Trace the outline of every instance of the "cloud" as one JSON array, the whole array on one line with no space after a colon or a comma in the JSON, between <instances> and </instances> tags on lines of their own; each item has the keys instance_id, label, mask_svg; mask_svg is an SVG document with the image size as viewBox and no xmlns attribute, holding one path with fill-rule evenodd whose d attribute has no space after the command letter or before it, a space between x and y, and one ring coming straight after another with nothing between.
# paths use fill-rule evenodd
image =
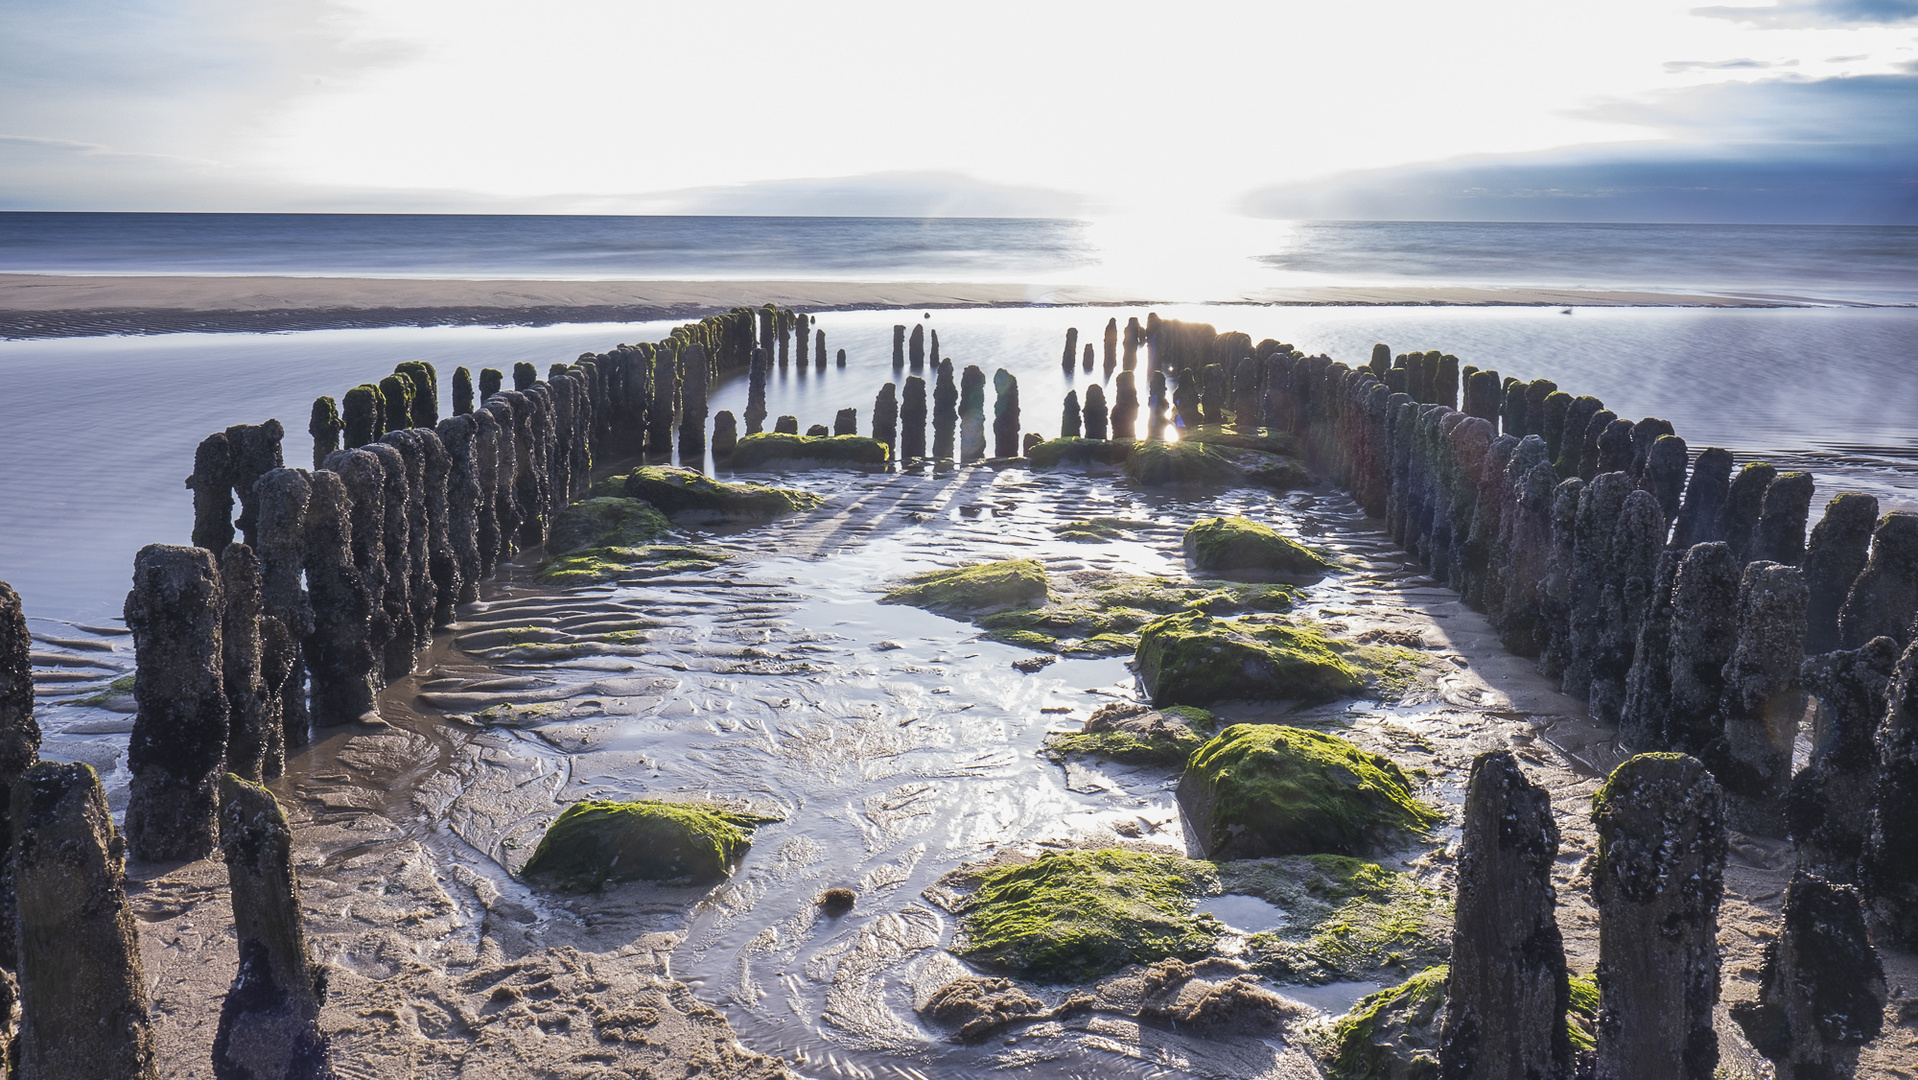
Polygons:
<instances>
[{"instance_id":1,"label":"cloud","mask_svg":"<svg viewBox=\"0 0 1918 1080\"><path fill-rule=\"evenodd\" d=\"M1696 60L1668 61L1663 65L1666 71L1675 73L1694 70L1718 70L1767 69L1777 67L1793 67L1798 65L1798 60L1792 60L1780 62L1762 61L1746 58L1720 61L1700 61Z\"/></svg>"},{"instance_id":2,"label":"cloud","mask_svg":"<svg viewBox=\"0 0 1918 1080\"><path fill-rule=\"evenodd\" d=\"M1646 126L1668 137L1660 141L1580 147L1538 154L1472 157L1340 176L1313 183L1268 187L1247 194L1244 211L1260 217L1401 220L1646 221L1848 223L1918 223L1918 75L1885 75L1821 80L1787 79L1697 87L1636 102L1610 102L1592 108L1592 116Z\"/></svg>"},{"instance_id":3,"label":"cloud","mask_svg":"<svg viewBox=\"0 0 1918 1080\"><path fill-rule=\"evenodd\" d=\"M1918 0L1780 0L1771 7L1716 6L1693 9L1695 15L1747 23L1766 28L1798 28L1866 25L1892 25L1918 21Z\"/></svg>"}]
</instances>

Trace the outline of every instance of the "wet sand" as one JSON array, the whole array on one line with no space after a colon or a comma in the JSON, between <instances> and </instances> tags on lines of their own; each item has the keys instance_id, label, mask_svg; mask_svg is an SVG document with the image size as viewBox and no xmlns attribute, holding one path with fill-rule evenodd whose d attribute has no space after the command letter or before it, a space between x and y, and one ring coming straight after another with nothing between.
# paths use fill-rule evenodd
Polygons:
<instances>
[{"instance_id":1,"label":"wet sand","mask_svg":"<svg viewBox=\"0 0 1918 1080\"><path fill-rule=\"evenodd\" d=\"M156 275L148 276L0 274L0 339L183 332L261 332L419 325L537 325L701 317L742 305L774 304L815 311L881 307L926 308L1150 304L1187 301L1314 306L1586 306L1773 307L1836 303L1811 297L1513 287L1333 286L1262 289L1213 297L1156 296L1125 289L1065 284L797 281L467 280L384 278Z\"/></svg>"},{"instance_id":2,"label":"wet sand","mask_svg":"<svg viewBox=\"0 0 1918 1080\"><path fill-rule=\"evenodd\" d=\"M734 1044L786 1059L803 1075L979 1076L1021 1066L1041 1075L1310 1077L1305 1011L1276 1038L1195 1039L1137 1022L1115 1007L1015 1031L1003 1042L960 1048L920 1022L913 1008L962 967L941 949L953 930L932 886L957 865L1067 846L1116 845L1185 854L1169 771L1047 761L1037 753L1047 731L1073 729L1097 704L1137 693L1121 661L1062 659L1030 675L1009 666L1029 652L982 639L971 625L875 602L887 580L931 566L1014 556L1039 557L1054 575L1089 570L1184 575L1179 536L1195 517L1238 511L1269 519L1339 553L1346 569L1309 588L1301 608L1347 639L1374 630L1423 645L1425 675L1409 693L1299 711L1268 703L1221 708L1224 720L1280 720L1330 729L1428 773L1422 794L1455 815L1472 755L1507 746L1553 794L1560 829L1559 916L1574 971L1596 964L1596 919L1588 901L1591 793L1623 755L1611 732L1500 645L1486 621L1420 573L1346 497L1323 489L1277 496L1247 489L1190 499L1139 491L1113 478L977 468L922 475L793 474L783 480L828 495L821 510L757 528L700 538L734 557L714 568L558 591L508 573L385 699L392 729L336 732L296 758L275 788L294 816L311 940L337 973L323 1020L349 1076L672 1075L767 1076L778 1066ZM556 898L530 890L510 876L562 806L583 796L619 794L717 798L779 812L730 882L709 891L631 885L592 896ZM189 1076L205 1056L235 958L220 863L140 868L134 891L169 1075ZM1759 950L1774 933L1791 851L1779 841L1734 837L1721 930L1726 1004L1755 996ZM1860 1077L1903 1077L1918 1054L1918 1015L1895 998L1885 1033L1866 1053ZM1438 888L1449 888L1456 822L1389 863ZM1130 538L1091 545L1060 541L1050 526L1088 515L1137 520ZM51 708L47 757L113 737L75 731L101 710ZM1763 1074L1721 1007L1718 1028L1726 1067ZM810 898L835 884L857 888L860 903L841 920L818 915ZM1892 987L1918 986L1918 957L1885 951ZM81 631L47 655L116 659L80 648Z\"/></svg>"}]
</instances>

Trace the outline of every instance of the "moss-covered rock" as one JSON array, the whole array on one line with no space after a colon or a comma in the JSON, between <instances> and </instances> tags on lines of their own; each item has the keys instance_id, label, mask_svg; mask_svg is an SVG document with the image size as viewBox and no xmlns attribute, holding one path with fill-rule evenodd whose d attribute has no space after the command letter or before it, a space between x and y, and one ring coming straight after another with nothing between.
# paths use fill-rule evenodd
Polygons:
<instances>
[{"instance_id":1,"label":"moss-covered rock","mask_svg":"<svg viewBox=\"0 0 1918 1080\"><path fill-rule=\"evenodd\" d=\"M764 520L816 507L823 501L819 495L801 490L748 483L720 482L691 469L673 466L644 466L626 475L622 486L626 497L643 500L675 520Z\"/></svg>"},{"instance_id":2,"label":"moss-covered rock","mask_svg":"<svg viewBox=\"0 0 1918 1080\"><path fill-rule=\"evenodd\" d=\"M1019 559L972 565L916 575L883 597L881 603L904 604L947 615L976 615L1044 605L1049 595L1047 577L1043 566L1035 559Z\"/></svg>"},{"instance_id":3,"label":"moss-covered rock","mask_svg":"<svg viewBox=\"0 0 1918 1080\"><path fill-rule=\"evenodd\" d=\"M1274 612L1288 608L1297 594L1282 585L1196 583L1185 579L1095 571L1075 571L1053 577L1051 600L1042 607L991 614L978 621L996 641L1070 655L1125 655L1138 649L1138 629L1160 616L1190 610L1225 613Z\"/></svg>"},{"instance_id":4,"label":"moss-covered rock","mask_svg":"<svg viewBox=\"0 0 1918 1080\"><path fill-rule=\"evenodd\" d=\"M1203 424L1186 430L1181 436L1182 442L1210 445L1216 448L1225 448L1251 450L1287 457L1297 457L1301 451L1298 438L1273 428L1242 428L1213 424Z\"/></svg>"},{"instance_id":5,"label":"moss-covered rock","mask_svg":"<svg viewBox=\"0 0 1918 1080\"><path fill-rule=\"evenodd\" d=\"M1201 572L1229 576L1258 578L1317 579L1329 568L1327 562L1316 553L1267 525L1237 516L1219 516L1198 521L1186 531L1183 550Z\"/></svg>"},{"instance_id":6,"label":"moss-covered rock","mask_svg":"<svg viewBox=\"0 0 1918 1080\"><path fill-rule=\"evenodd\" d=\"M1391 759L1365 751L1338 736L1282 725L1238 724L1230 726L1192 754L1177 790L1177 798L1192 828L1191 837L1209 857L1228 859L1319 853L1357 855L1379 850L1428 831L1442 816L1411 794L1411 782Z\"/></svg>"},{"instance_id":7,"label":"moss-covered rock","mask_svg":"<svg viewBox=\"0 0 1918 1080\"><path fill-rule=\"evenodd\" d=\"M1125 465L1126 475L1137 483L1150 486L1222 486L1243 482L1244 473L1217 449L1199 443L1177 442L1141 441L1133 444Z\"/></svg>"},{"instance_id":8,"label":"moss-covered rock","mask_svg":"<svg viewBox=\"0 0 1918 1080\"><path fill-rule=\"evenodd\" d=\"M1108 849L1047 854L1031 862L985 872L959 908L961 919L953 952L977 964L1044 983L1081 982L1099 978L1129 964L1149 964L1165 958L1196 959L1209 953L1222 929L1215 919L1194 913L1195 898L1212 888L1209 865L1169 856Z\"/></svg>"},{"instance_id":9,"label":"moss-covered rock","mask_svg":"<svg viewBox=\"0 0 1918 1080\"><path fill-rule=\"evenodd\" d=\"M1088 519L1081 519L1050 526L1050 530L1061 539L1081 543L1094 543L1120 539L1131 539L1141 529L1148 527L1149 523L1120 518L1100 517Z\"/></svg>"},{"instance_id":10,"label":"moss-covered rock","mask_svg":"<svg viewBox=\"0 0 1918 1080\"><path fill-rule=\"evenodd\" d=\"M637 881L715 881L729 874L734 861L749 847L751 830L774 819L713 806L652 800L622 802L593 800L573 804L549 827L530 860L520 869L520 877L570 890L594 889L610 883Z\"/></svg>"},{"instance_id":11,"label":"moss-covered rock","mask_svg":"<svg viewBox=\"0 0 1918 1080\"><path fill-rule=\"evenodd\" d=\"M875 439L856 435L815 436L779 433L758 433L745 436L736 443L732 458L733 468L741 470L760 468L775 464L796 463L807 465L843 465L865 467L884 467L890 458L889 447Z\"/></svg>"},{"instance_id":12,"label":"moss-covered rock","mask_svg":"<svg viewBox=\"0 0 1918 1080\"><path fill-rule=\"evenodd\" d=\"M1396 986L1368 995L1332 1025L1325 1049L1325 1072L1335 1080L1435 1080L1438 1075L1437 1048L1442 1022L1447 966L1432 967Z\"/></svg>"},{"instance_id":13,"label":"moss-covered rock","mask_svg":"<svg viewBox=\"0 0 1918 1080\"><path fill-rule=\"evenodd\" d=\"M1599 992L1595 973L1581 975L1572 975L1569 979L1569 1006L1566 1018L1567 1035L1575 1053L1588 1053L1596 1050L1596 1028L1599 1000Z\"/></svg>"},{"instance_id":14,"label":"moss-covered rock","mask_svg":"<svg viewBox=\"0 0 1918 1080\"><path fill-rule=\"evenodd\" d=\"M644 545L635 547L594 547L571 552L550 561L538 572L541 581L562 585L582 585L632 577L646 577L711 570L732 556L725 550L709 546L683 545Z\"/></svg>"},{"instance_id":15,"label":"moss-covered rock","mask_svg":"<svg viewBox=\"0 0 1918 1080\"><path fill-rule=\"evenodd\" d=\"M1216 718L1205 710L1187 707L1172 707L1161 711L1133 703L1111 703L1093 711L1080 732L1049 735L1046 741L1047 755L1058 761L1069 755L1085 755L1132 764L1182 766L1216 724Z\"/></svg>"},{"instance_id":16,"label":"moss-covered rock","mask_svg":"<svg viewBox=\"0 0 1918 1080\"><path fill-rule=\"evenodd\" d=\"M1113 440L1073 437L1049 440L1033 447L1027 453L1029 467L1036 471L1044 471L1064 466L1121 466L1129 459L1133 444L1130 440Z\"/></svg>"},{"instance_id":17,"label":"moss-covered rock","mask_svg":"<svg viewBox=\"0 0 1918 1080\"><path fill-rule=\"evenodd\" d=\"M551 553L560 554L588 547L632 547L647 544L672 530L671 522L655 508L641 500L619 496L595 496L568 505L554 517L547 547Z\"/></svg>"},{"instance_id":18,"label":"moss-covered rock","mask_svg":"<svg viewBox=\"0 0 1918 1080\"><path fill-rule=\"evenodd\" d=\"M1276 616L1219 618L1202 611L1189 611L1161 617L1140 627L1137 663L1141 679L1154 705L1188 704L1201 706L1228 700L1293 700L1311 703L1330 701L1363 688L1362 672L1335 650L1330 639L1311 622Z\"/></svg>"},{"instance_id":19,"label":"moss-covered rock","mask_svg":"<svg viewBox=\"0 0 1918 1080\"><path fill-rule=\"evenodd\" d=\"M1446 893L1422 885L1409 874L1388 870L1372 862L1345 856L1321 854L1220 863L1219 873L1222 891L1261 898L1286 913L1282 929L1252 935L1247 944L1248 958L1258 972L1277 981L1314 984L1372 978L1395 979L1449 959L1452 929L1452 905Z\"/></svg>"}]
</instances>

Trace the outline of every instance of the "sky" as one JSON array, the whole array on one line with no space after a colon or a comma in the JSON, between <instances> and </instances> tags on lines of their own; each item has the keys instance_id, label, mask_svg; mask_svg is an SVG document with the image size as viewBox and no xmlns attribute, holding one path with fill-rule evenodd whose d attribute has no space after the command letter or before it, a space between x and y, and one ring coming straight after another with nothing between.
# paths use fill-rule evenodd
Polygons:
<instances>
[{"instance_id":1,"label":"sky","mask_svg":"<svg viewBox=\"0 0 1918 1080\"><path fill-rule=\"evenodd\" d=\"M57 210L816 214L1538 220L1918 222L1918 0L1779 0L1748 7L1626 0L1387 0L1154 3L972 0L959 4L429 0L0 0L0 209Z\"/></svg>"}]
</instances>

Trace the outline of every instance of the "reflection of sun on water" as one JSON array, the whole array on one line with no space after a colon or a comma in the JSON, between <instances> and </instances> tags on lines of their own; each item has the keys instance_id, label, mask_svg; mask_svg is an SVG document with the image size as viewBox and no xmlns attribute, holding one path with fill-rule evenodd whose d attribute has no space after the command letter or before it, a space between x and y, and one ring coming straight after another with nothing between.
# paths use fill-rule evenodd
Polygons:
<instances>
[{"instance_id":1,"label":"reflection of sun on water","mask_svg":"<svg viewBox=\"0 0 1918 1080\"><path fill-rule=\"evenodd\" d=\"M1252 290L1284 284L1307 284L1306 275L1284 274L1259 261L1260 257L1283 251L1299 242L1299 226L1296 222L1264 220L1228 215L1129 214L1088 220L1084 236L1098 262L1096 269L1073 274L1077 281L1144 294L1168 302L1205 302L1240 298ZM1083 281L1089 272L1097 281Z\"/></svg>"}]
</instances>

